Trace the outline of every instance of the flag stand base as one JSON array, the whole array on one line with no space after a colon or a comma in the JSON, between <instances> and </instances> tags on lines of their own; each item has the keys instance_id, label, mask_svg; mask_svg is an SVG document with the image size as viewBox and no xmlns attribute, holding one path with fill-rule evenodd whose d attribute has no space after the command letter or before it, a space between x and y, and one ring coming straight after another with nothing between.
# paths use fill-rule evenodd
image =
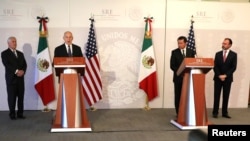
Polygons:
<instances>
[{"instance_id":1,"label":"flag stand base","mask_svg":"<svg viewBox=\"0 0 250 141\"><path fill-rule=\"evenodd\" d=\"M46 107L41 111L44 112L50 112L52 110L50 109L47 107Z\"/></svg>"},{"instance_id":2,"label":"flag stand base","mask_svg":"<svg viewBox=\"0 0 250 141\"><path fill-rule=\"evenodd\" d=\"M146 111L148 111L152 109L147 105L142 109Z\"/></svg>"},{"instance_id":3,"label":"flag stand base","mask_svg":"<svg viewBox=\"0 0 250 141\"><path fill-rule=\"evenodd\" d=\"M146 95L145 101L145 105L146 105L143 109L146 111L148 111L152 109L150 108L149 105L148 97Z\"/></svg>"},{"instance_id":4,"label":"flag stand base","mask_svg":"<svg viewBox=\"0 0 250 141\"><path fill-rule=\"evenodd\" d=\"M96 111L97 109L95 107L91 106L89 110L90 111Z\"/></svg>"}]
</instances>

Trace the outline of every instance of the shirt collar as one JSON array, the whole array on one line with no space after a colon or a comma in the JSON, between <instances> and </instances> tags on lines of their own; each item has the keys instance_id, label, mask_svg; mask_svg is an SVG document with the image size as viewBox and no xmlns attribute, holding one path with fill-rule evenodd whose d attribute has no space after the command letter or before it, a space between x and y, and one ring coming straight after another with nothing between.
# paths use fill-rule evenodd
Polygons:
<instances>
[{"instance_id":1,"label":"shirt collar","mask_svg":"<svg viewBox=\"0 0 250 141\"><path fill-rule=\"evenodd\" d=\"M72 48L72 44L70 45L68 45L65 43L65 44L66 47L70 46L70 48Z\"/></svg>"},{"instance_id":2,"label":"shirt collar","mask_svg":"<svg viewBox=\"0 0 250 141\"><path fill-rule=\"evenodd\" d=\"M11 48L9 48L12 52L15 51L17 51Z\"/></svg>"},{"instance_id":3,"label":"shirt collar","mask_svg":"<svg viewBox=\"0 0 250 141\"><path fill-rule=\"evenodd\" d=\"M225 51L227 51L227 54L230 50L231 49L224 50L226 49L222 49L223 53Z\"/></svg>"},{"instance_id":4,"label":"shirt collar","mask_svg":"<svg viewBox=\"0 0 250 141\"><path fill-rule=\"evenodd\" d=\"M184 49L178 48L181 50L186 50L186 47L182 48Z\"/></svg>"}]
</instances>

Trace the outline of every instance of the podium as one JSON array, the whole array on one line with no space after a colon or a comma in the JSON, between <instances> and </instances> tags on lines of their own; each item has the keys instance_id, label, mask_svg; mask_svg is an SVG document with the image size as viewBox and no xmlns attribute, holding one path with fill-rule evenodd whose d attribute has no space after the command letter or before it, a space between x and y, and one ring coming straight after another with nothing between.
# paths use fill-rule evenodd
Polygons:
<instances>
[{"instance_id":1,"label":"podium","mask_svg":"<svg viewBox=\"0 0 250 141\"><path fill-rule=\"evenodd\" d=\"M187 129L191 129L206 128L209 123L208 120L206 107L205 92L205 75L213 68L214 64L214 60L211 58L185 58L179 68L177 72L177 75L183 75L183 82L180 102L178 116L176 120L171 120L171 123L178 127L178 128L183 130Z\"/></svg>"},{"instance_id":2,"label":"podium","mask_svg":"<svg viewBox=\"0 0 250 141\"><path fill-rule=\"evenodd\" d=\"M57 107L55 116L53 120L53 124L51 130L51 132L64 132L85 131L91 131L91 129L90 124L88 120L84 102L84 97L81 80L81 76L84 74L85 62L84 58L82 57L55 57L53 61L54 67L56 72L56 76L58 76L60 81L58 95Z\"/></svg>"}]
</instances>

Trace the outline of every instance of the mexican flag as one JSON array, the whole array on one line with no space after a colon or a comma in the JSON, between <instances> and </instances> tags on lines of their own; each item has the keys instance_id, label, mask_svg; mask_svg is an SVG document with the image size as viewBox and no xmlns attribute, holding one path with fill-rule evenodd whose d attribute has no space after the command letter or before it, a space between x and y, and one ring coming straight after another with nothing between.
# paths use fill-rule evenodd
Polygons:
<instances>
[{"instance_id":1,"label":"mexican flag","mask_svg":"<svg viewBox=\"0 0 250 141\"><path fill-rule=\"evenodd\" d=\"M40 25L39 28L39 36L40 34L39 40L37 53L36 60L35 80L35 88L39 95L42 101L45 106L49 103L53 101L55 98L54 83L52 69L52 64L50 59L49 50L47 42L47 30L46 25L48 18L46 17L38 17Z\"/></svg>"},{"instance_id":2,"label":"mexican flag","mask_svg":"<svg viewBox=\"0 0 250 141\"><path fill-rule=\"evenodd\" d=\"M156 67L156 61L154 53L154 50L152 42L152 30L151 26L152 18L146 18L145 23L146 21L145 31L142 49L140 60L140 68L138 81L139 85L139 88L144 90L147 95L149 101L153 100L157 95L158 97L158 91Z\"/></svg>"}]
</instances>

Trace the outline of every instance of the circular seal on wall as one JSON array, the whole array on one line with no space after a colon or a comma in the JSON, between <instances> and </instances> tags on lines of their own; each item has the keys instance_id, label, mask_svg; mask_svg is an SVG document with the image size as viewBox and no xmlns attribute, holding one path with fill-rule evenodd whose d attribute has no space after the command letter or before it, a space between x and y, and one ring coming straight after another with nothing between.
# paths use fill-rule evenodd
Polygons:
<instances>
[{"instance_id":1,"label":"circular seal on wall","mask_svg":"<svg viewBox=\"0 0 250 141\"><path fill-rule=\"evenodd\" d=\"M142 12L140 8L138 7L131 7L129 10L128 16L129 16L131 20L136 21L140 20L142 17Z\"/></svg>"},{"instance_id":2,"label":"circular seal on wall","mask_svg":"<svg viewBox=\"0 0 250 141\"><path fill-rule=\"evenodd\" d=\"M45 10L41 7L32 7L31 10L31 16L35 19L38 17L36 16L40 16L41 17L45 15Z\"/></svg>"},{"instance_id":3,"label":"circular seal on wall","mask_svg":"<svg viewBox=\"0 0 250 141\"><path fill-rule=\"evenodd\" d=\"M226 23L229 23L233 21L235 17L234 18L234 13L230 10L224 10L223 12L222 10L221 16L221 20Z\"/></svg>"},{"instance_id":4,"label":"circular seal on wall","mask_svg":"<svg viewBox=\"0 0 250 141\"><path fill-rule=\"evenodd\" d=\"M139 105L139 104L145 95L143 91L139 89L137 80L138 78L139 55L141 54L141 43L138 37L131 35L127 32L123 31L119 32L118 30L113 32L107 33L102 37L106 41L99 44L99 48L101 61L102 70L101 74L102 76L103 92L103 96L102 103L108 105L112 107L128 107L132 105ZM148 60L145 60L147 64L153 63Z\"/></svg>"}]
</instances>

